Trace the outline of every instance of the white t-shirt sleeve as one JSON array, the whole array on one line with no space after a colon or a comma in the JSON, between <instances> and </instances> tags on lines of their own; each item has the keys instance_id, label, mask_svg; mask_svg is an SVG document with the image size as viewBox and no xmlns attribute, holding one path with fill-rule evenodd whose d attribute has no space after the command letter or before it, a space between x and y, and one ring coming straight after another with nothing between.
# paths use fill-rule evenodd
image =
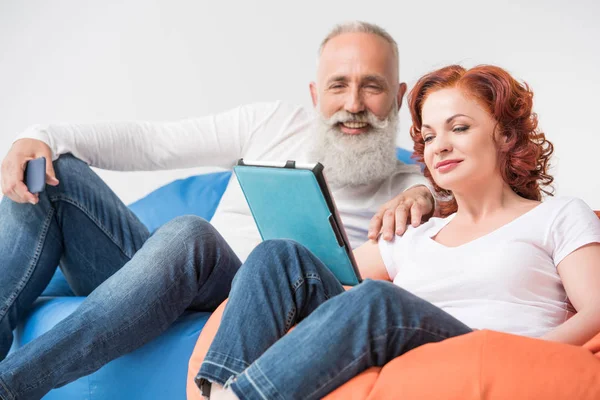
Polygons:
<instances>
[{"instance_id":1,"label":"white t-shirt sleeve","mask_svg":"<svg viewBox=\"0 0 600 400\"><path fill-rule=\"evenodd\" d=\"M54 160L64 153L71 153L92 166L112 170L159 170L209 166L231 168L237 159L242 157L255 133L276 110L280 103L259 103L237 107L226 112L204 117L187 119L174 122L116 122L81 124L57 124L32 126L15 139L31 138L43 141L51 148Z\"/></svg>"},{"instance_id":2,"label":"white t-shirt sleeve","mask_svg":"<svg viewBox=\"0 0 600 400\"><path fill-rule=\"evenodd\" d=\"M553 255L554 265L556 266L567 256L581 247L591 243L600 242L600 220L585 202L578 198L574 198L569 200L558 213L550 228L550 234L553 241Z\"/></svg>"},{"instance_id":3,"label":"white t-shirt sleeve","mask_svg":"<svg viewBox=\"0 0 600 400\"><path fill-rule=\"evenodd\" d=\"M384 240L382 236L378 239L378 245L381 256L389 276L392 281L393 281L399 271L395 255L396 247L400 245L401 237L395 235L394 240L390 242Z\"/></svg>"}]
</instances>

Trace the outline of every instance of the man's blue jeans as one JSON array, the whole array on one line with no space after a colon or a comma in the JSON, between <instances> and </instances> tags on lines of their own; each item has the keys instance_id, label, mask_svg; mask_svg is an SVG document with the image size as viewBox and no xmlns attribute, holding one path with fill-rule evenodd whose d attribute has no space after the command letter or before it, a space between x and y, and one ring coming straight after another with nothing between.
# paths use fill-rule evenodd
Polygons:
<instances>
[{"instance_id":1,"label":"man's blue jeans","mask_svg":"<svg viewBox=\"0 0 600 400\"><path fill-rule=\"evenodd\" d=\"M241 263L224 240L209 223L196 216L179 217L161 227L151 236L142 224L92 170L83 162L71 156L63 156L53 164L61 185L45 189L37 205L17 204L4 197L0 204L0 361L0 399L38 399L51 389L93 372L111 360L142 346L163 332L187 309L212 311L228 296L232 280ZM59 263L74 293L87 298L74 313L43 335L6 357L12 341L12 331L19 320L48 284Z\"/></svg>"},{"instance_id":2,"label":"man's blue jeans","mask_svg":"<svg viewBox=\"0 0 600 400\"><path fill-rule=\"evenodd\" d=\"M234 279L228 303L224 311L220 327L196 378L198 386L204 379L229 386L242 399L319 399L370 366L382 366L394 358L418 346L471 332L470 328L430 303L389 282L367 280L346 292L330 271L307 249L291 241L278 240L262 242L251 254ZM288 329L297 324L296 328L288 334Z\"/></svg>"}]
</instances>

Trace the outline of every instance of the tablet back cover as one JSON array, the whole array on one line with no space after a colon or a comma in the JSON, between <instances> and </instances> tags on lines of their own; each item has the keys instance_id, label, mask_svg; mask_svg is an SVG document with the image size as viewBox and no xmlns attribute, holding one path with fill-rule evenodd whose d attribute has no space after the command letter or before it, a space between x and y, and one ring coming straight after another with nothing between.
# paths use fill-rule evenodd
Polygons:
<instances>
[{"instance_id":1,"label":"tablet back cover","mask_svg":"<svg viewBox=\"0 0 600 400\"><path fill-rule=\"evenodd\" d=\"M345 248L331 225L333 218L313 171L302 169L254 167L255 166L236 166L234 169L263 240L276 239L291 239L305 246L323 262L345 286L359 284Z\"/></svg>"}]
</instances>

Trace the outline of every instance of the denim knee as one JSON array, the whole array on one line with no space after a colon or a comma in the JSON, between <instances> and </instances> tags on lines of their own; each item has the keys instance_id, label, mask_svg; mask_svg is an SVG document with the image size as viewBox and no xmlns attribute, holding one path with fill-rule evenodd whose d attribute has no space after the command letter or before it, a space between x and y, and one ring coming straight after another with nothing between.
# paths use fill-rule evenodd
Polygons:
<instances>
[{"instance_id":1,"label":"denim knee","mask_svg":"<svg viewBox=\"0 0 600 400\"><path fill-rule=\"evenodd\" d=\"M356 300L349 303L365 306L368 305L372 305L377 308L382 308L388 305L412 296L409 292L387 281L367 279L349 291Z\"/></svg>"},{"instance_id":2,"label":"denim knee","mask_svg":"<svg viewBox=\"0 0 600 400\"><path fill-rule=\"evenodd\" d=\"M83 169L89 169L88 164L69 153L61 155L57 160L56 159L53 163L54 170L58 175L59 171L63 176L73 174L76 176L77 172Z\"/></svg>"},{"instance_id":3,"label":"denim knee","mask_svg":"<svg viewBox=\"0 0 600 400\"><path fill-rule=\"evenodd\" d=\"M259 253L262 255L266 254L269 255L293 255L307 251L308 251L304 246L297 242L289 239L272 239L261 242L259 245L257 245L253 252Z\"/></svg>"},{"instance_id":4,"label":"denim knee","mask_svg":"<svg viewBox=\"0 0 600 400\"><path fill-rule=\"evenodd\" d=\"M175 234L175 232L183 237L191 240L195 240L200 237L204 237L208 236L208 239L215 236L217 232L211 223L200 217L195 215L185 215L176 217L163 225L155 233L162 233Z\"/></svg>"},{"instance_id":5,"label":"denim knee","mask_svg":"<svg viewBox=\"0 0 600 400\"><path fill-rule=\"evenodd\" d=\"M302 245L292 240L286 239L272 239L261 242L252 252L248 258L247 263L256 264L251 268L258 269L262 269L271 272L275 269L280 270L295 264L290 261L297 261L304 255L308 254L309 250Z\"/></svg>"}]
</instances>

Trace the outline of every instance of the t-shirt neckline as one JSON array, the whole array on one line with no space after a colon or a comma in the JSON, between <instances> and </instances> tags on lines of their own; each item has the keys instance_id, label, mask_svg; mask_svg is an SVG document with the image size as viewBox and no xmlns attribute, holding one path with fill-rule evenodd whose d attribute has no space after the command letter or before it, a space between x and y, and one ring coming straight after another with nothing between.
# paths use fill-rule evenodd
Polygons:
<instances>
[{"instance_id":1,"label":"t-shirt neckline","mask_svg":"<svg viewBox=\"0 0 600 400\"><path fill-rule=\"evenodd\" d=\"M435 231L431 230L427 233L427 239L432 242L444 249L459 249L463 248L472 244L483 240L504 230L508 227L519 222L527 216L533 213L534 211L550 201L553 197L550 199L545 200L530 210L518 216L512 220L501 226L485 234L460 245L456 246L447 246L440 243L433 239L456 215L456 213L451 214L450 216L446 217L442 223Z\"/></svg>"}]
</instances>

